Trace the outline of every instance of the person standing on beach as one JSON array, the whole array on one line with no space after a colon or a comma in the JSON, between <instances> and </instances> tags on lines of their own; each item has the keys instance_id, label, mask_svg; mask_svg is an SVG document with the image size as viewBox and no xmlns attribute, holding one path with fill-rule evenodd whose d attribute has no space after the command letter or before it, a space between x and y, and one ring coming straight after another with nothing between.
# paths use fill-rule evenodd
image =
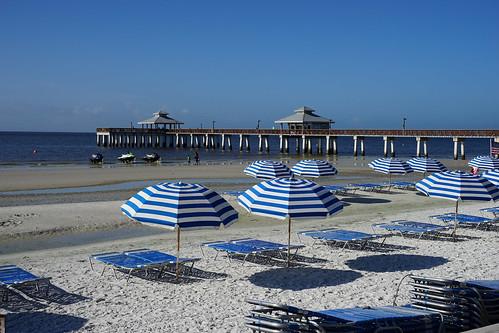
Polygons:
<instances>
[{"instance_id":1,"label":"person standing on beach","mask_svg":"<svg viewBox=\"0 0 499 333\"><path fill-rule=\"evenodd\" d=\"M189 166L191 163L191 157L189 153L187 156L187 162Z\"/></svg>"},{"instance_id":2,"label":"person standing on beach","mask_svg":"<svg viewBox=\"0 0 499 333\"><path fill-rule=\"evenodd\" d=\"M194 160L195 158L195 165L199 165L199 163L200 159L199 154L197 150L195 153Z\"/></svg>"}]
</instances>

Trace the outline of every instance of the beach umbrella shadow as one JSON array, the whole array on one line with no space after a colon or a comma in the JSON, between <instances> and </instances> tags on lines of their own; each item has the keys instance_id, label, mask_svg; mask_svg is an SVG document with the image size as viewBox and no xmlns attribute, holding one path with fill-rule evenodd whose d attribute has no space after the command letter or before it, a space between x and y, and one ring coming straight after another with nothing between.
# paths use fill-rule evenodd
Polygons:
<instances>
[{"instance_id":1,"label":"beach umbrella shadow","mask_svg":"<svg viewBox=\"0 0 499 333\"><path fill-rule=\"evenodd\" d=\"M328 287L335 286L351 282L361 277L362 273L352 271L316 268L312 267L298 267L294 268L278 268L264 271L253 274L249 279L251 283L257 286L266 288L290 290L296 291L316 288L321 287Z\"/></svg>"},{"instance_id":2,"label":"beach umbrella shadow","mask_svg":"<svg viewBox=\"0 0 499 333\"><path fill-rule=\"evenodd\" d=\"M6 315L6 332L27 333L35 332L42 333L58 333L73 332L82 328L87 321L87 319L70 315L40 312L24 312L20 313L11 313Z\"/></svg>"},{"instance_id":3,"label":"beach umbrella shadow","mask_svg":"<svg viewBox=\"0 0 499 333\"><path fill-rule=\"evenodd\" d=\"M449 261L445 258L441 257L417 255L399 254L381 254L383 255L364 256L346 261L345 264L352 269L369 272L394 272L418 270L428 269L445 264Z\"/></svg>"},{"instance_id":4,"label":"beach umbrella shadow","mask_svg":"<svg viewBox=\"0 0 499 333\"><path fill-rule=\"evenodd\" d=\"M367 204L377 204L388 203L392 202L391 200L378 198L372 198L361 197L357 198L342 198L341 201L344 202L350 203Z\"/></svg>"}]
</instances>

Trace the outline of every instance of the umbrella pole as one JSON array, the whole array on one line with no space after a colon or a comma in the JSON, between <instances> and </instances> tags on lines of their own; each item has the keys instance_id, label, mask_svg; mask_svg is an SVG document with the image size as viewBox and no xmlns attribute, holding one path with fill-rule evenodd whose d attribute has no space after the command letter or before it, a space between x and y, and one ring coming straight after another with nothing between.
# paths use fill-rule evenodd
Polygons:
<instances>
[{"instance_id":1,"label":"umbrella pole","mask_svg":"<svg viewBox=\"0 0 499 333\"><path fill-rule=\"evenodd\" d=\"M287 258L287 267L290 267L290 257L291 259L290 253L290 249L291 231L291 218L292 217L288 216L288 241Z\"/></svg>"},{"instance_id":2,"label":"umbrella pole","mask_svg":"<svg viewBox=\"0 0 499 333\"><path fill-rule=\"evenodd\" d=\"M181 228L177 227L177 251L176 268L176 277L177 281L179 277L179 264L180 246L180 229Z\"/></svg>"},{"instance_id":3,"label":"umbrella pole","mask_svg":"<svg viewBox=\"0 0 499 333\"><path fill-rule=\"evenodd\" d=\"M457 226L457 219L458 209L458 205L459 201L458 200L456 201L455 212L454 227L453 234L454 238L456 236Z\"/></svg>"}]
</instances>

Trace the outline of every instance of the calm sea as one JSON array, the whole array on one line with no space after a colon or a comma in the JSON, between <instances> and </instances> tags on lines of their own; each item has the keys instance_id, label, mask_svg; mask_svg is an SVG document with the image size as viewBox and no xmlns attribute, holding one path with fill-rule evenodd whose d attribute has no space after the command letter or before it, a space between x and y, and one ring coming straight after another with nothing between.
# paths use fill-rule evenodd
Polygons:
<instances>
[{"instance_id":1,"label":"calm sea","mask_svg":"<svg viewBox=\"0 0 499 333\"><path fill-rule=\"evenodd\" d=\"M189 154L193 155L194 149L186 148L112 148L96 147L96 133L61 133L39 132L0 132L0 165L35 165L58 164L83 164L88 163L89 156L93 153L99 152L104 155L105 163L117 163L116 158L123 153L131 151L139 158L147 153L156 152L161 156L163 162L177 162L185 160ZM257 137L251 140L251 152L239 152L237 148L238 140L232 140L236 150L223 152L217 150L199 149L201 160L226 160L274 158L289 156L296 157L294 140L290 140L290 155L279 153L278 137L271 137L270 144L270 154L257 152ZM437 158L452 158L453 148L453 143L451 139L431 139L428 143L429 156ZM489 155L489 139L466 139L465 144L467 158L471 158L477 155ZM398 157L406 158L414 156L416 151L415 138L398 138L395 142L395 150ZM381 157L383 152L383 138L366 138L365 144L367 157ZM351 157L353 148L352 138L346 137L339 137L338 142L339 157Z\"/></svg>"}]
</instances>

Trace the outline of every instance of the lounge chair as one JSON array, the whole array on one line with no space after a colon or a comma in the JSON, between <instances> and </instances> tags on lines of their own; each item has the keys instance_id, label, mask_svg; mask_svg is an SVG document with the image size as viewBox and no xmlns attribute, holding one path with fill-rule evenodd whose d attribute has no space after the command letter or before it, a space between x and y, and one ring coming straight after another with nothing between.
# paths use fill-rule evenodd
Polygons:
<instances>
[{"instance_id":1,"label":"lounge chair","mask_svg":"<svg viewBox=\"0 0 499 333\"><path fill-rule=\"evenodd\" d=\"M243 264L249 256L253 255L255 257L259 255L264 256L274 253L279 254L283 259L287 259L284 251L288 249L288 245L279 243L249 238L245 238L241 239L237 239L228 241L220 241L201 243L201 250L205 247L213 249L217 251L216 258L220 252L224 252L227 256L229 260L236 255L243 255ZM301 244L291 244L290 249L294 250L293 257L297 252L299 250L305 246Z\"/></svg>"},{"instance_id":2,"label":"lounge chair","mask_svg":"<svg viewBox=\"0 0 499 333\"><path fill-rule=\"evenodd\" d=\"M324 188L325 188L331 192L331 193L336 194L346 194L348 190L347 189L345 186L337 185L325 185Z\"/></svg>"},{"instance_id":3,"label":"lounge chair","mask_svg":"<svg viewBox=\"0 0 499 333\"><path fill-rule=\"evenodd\" d=\"M414 182L400 181L396 181L391 183L390 183L393 188L407 190L411 189L415 189L415 184Z\"/></svg>"},{"instance_id":4,"label":"lounge chair","mask_svg":"<svg viewBox=\"0 0 499 333\"><path fill-rule=\"evenodd\" d=\"M440 314L407 306L403 307L391 306L339 309L312 311L295 307L254 300L246 300L251 304L256 306L245 319L246 326L254 332L361 332L365 333L384 332L401 332L436 333L442 331L442 318Z\"/></svg>"},{"instance_id":5,"label":"lounge chair","mask_svg":"<svg viewBox=\"0 0 499 333\"><path fill-rule=\"evenodd\" d=\"M382 238L383 239L381 243L372 243L379 246L383 245L386 239L387 235L373 234L356 231L339 229L324 229L322 230L311 230L298 232L299 237L302 235L314 239L314 245L316 240L332 245L339 244L343 243L342 249L349 248L351 244L359 245L361 250L365 248L368 243L373 241L373 240Z\"/></svg>"},{"instance_id":6,"label":"lounge chair","mask_svg":"<svg viewBox=\"0 0 499 333\"><path fill-rule=\"evenodd\" d=\"M48 295L49 289L51 285L50 280L52 278L44 277L39 277L28 271L15 265L5 265L0 267L0 290L3 290L3 294L2 301L8 301L8 295L10 290L17 293L21 292L17 289L26 286L35 286L37 291L40 290L40 287L43 283L46 287L45 295Z\"/></svg>"},{"instance_id":7,"label":"lounge chair","mask_svg":"<svg viewBox=\"0 0 499 333\"><path fill-rule=\"evenodd\" d=\"M492 213L496 218L499 217L499 207L493 207L491 208L486 208L480 209L480 211L488 213Z\"/></svg>"},{"instance_id":8,"label":"lounge chair","mask_svg":"<svg viewBox=\"0 0 499 333\"><path fill-rule=\"evenodd\" d=\"M499 280L473 280L461 282L453 280L419 276L410 276L411 280L410 285L412 287L411 294L411 303L415 307L440 313L444 318L445 327L451 331L465 331L476 328L499 322Z\"/></svg>"},{"instance_id":9,"label":"lounge chair","mask_svg":"<svg viewBox=\"0 0 499 333\"><path fill-rule=\"evenodd\" d=\"M359 184L352 184L348 185L359 190L370 192L378 192L388 187L389 190L389 185L385 184L371 183L361 183Z\"/></svg>"},{"instance_id":10,"label":"lounge chair","mask_svg":"<svg viewBox=\"0 0 499 333\"><path fill-rule=\"evenodd\" d=\"M372 227L375 228L379 228L390 232L391 233L400 234L403 238L407 235L414 235L419 236L418 238L428 235L434 235L439 232L447 230L451 227L446 226L428 223L404 220L396 220L391 223L387 223L373 224Z\"/></svg>"},{"instance_id":11,"label":"lounge chair","mask_svg":"<svg viewBox=\"0 0 499 333\"><path fill-rule=\"evenodd\" d=\"M482 226L488 227L488 226L499 221L498 219L492 219L480 216L470 215L465 214L445 213L447 214L435 215L429 217L435 219L442 221L446 223L452 223L456 220L459 225L470 226L475 226L478 230Z\"/></svg>"},{"instance_id":12,"label":"lounge chair","mask_svg":"<svg viewBox=\"0 0 499 333\"><path fill-rule=\"evenodd\" d=\"M125 271L127 275L127 282L134 271L144 271L147 277L152 271L157 271L158 275L157 278L159 279L166 268L177 264L177 257L163 252L147 249L138 249L124 252L115 252L95 254L90 256L89 260L92 270L94 270L94 268L92 260L98 261L104 264L101 276L104 274L106 267L110 266L113 270L114 276L118 278L116 271ZM178 258L178 263L183 265L190 264L189 270L192 270L194 263L200 260L199 258Z\"/></svg>"},{"instance_id":13,"label":"lounge chair","mask_svg":"<svg viewBox=\"0 0 499 333\"><path fill-rule=\"evenodd\" d=\"M222 193L226 195L233 196L237 197L246 191L243 190L229 190Z\"/></svg>"}]
</instances>

